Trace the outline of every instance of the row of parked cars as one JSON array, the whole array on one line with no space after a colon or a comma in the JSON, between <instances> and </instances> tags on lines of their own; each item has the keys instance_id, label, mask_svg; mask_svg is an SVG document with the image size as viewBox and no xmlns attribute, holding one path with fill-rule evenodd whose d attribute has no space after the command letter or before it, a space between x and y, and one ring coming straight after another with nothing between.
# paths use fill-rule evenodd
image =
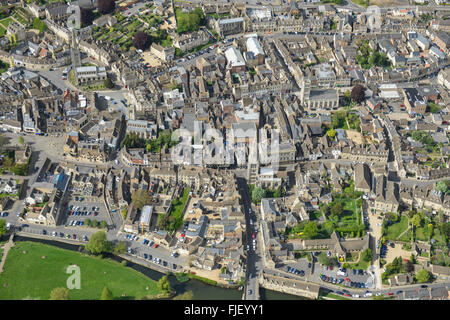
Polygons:
<instances>
[{"instance_id":1,"label":"row of parked cars","mask_svg":"<svg viewBox=\"0 0 450 320\"><path fill-rule=\"evenodd\" d=\"M148 254L144 253L144 259L149 260L157 264L159 264L165 267L168 267L168 262L160 259L162 258L154 257L150 254ZM172 264L172 269L176 269L177 267L177 265L176 264Z\"/></svg>"},{"instance_id":2,"label":"row of parked cars","mask_svg":"<svg viewBox=\"0 0 450 320\"><path fill-rule=\"evenodd\" d=\"M305 274L304 270L297 270L296 268L290 267L288 265L287 270L290 274L291 273L302 276L306 275Z\"/></svg>"},{"instance_id":3,"label":"row of parked cars","mask_svg":"<svg viewBox=\"0 0 450 320\"><path fill-rule=\"evenodd\" d=\"M69 224L67 225L72 226L80 226L84 225L84 221L78 221L70 220Z\"/></svg>"},{"instance_id":4,"label":"row of parked cars","mask_svg":"<svg viewBox=\"0 0 450 320\"><path fill-rule=\"evenodd\" d=\"M53 231L52 234L53 237L57 237L59 235L60 239L61 238L73 239L76 240L80 238L75 234L69 235L71 234L65 234L61 232L59 232ZM88 237L85 235L83 235L82 238L83 241L88 241ZM42 234L45 235L47 234L47 232L46 230L42 230Z\"/></svg>"},{"instance_id":5,"label":"row of parked cars","mask_svg":"<svg viewBox=\"0 0 450 320\"><path fill-rule=\"evenodd\" d=\"M331 277L321 274L320 277L321 280L325 282L336 284L343 284L343 285L355 288L366 288L365 284L361 282L351 281L348 277L339 279L337 278Z\"/></svg>"},{"instance_id":6,"label":"row of parked cars","mask_svg":"<svg viewBox=\"0 0 450 320\"><path fill-rule=\"evenodd\" d=\"M149 247L154 246L152 247L157 248L159 245L158 244L153 242L153 241L145 239L144 238L142 244L145 245L147 245Z\"/></svg>"}]
</instances>

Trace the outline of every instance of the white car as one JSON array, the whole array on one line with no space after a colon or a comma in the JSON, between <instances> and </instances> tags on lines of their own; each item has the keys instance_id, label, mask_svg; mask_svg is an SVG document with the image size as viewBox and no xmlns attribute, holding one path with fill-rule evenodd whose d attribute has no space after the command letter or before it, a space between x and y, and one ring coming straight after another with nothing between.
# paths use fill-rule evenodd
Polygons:
<instances>
[{"instance_id":1,"label":"white car","mask_svg":"<svg viewBox=\"0 0 450 320\"><path fill-rule=\"evenodd\" d=\"M352 297L357 298L361 297L357 294L353 294Z\"/></svg>"},{"instance_id":2,"label":"white car","mask_svg":"<svg viewBox=\"0 0 450 320\"><path fill-rule=\"evenodd\" d=\"M364 297L371 297L373 294L370 292L366 292L364 295Z\"/></svg>"}]
</instances>

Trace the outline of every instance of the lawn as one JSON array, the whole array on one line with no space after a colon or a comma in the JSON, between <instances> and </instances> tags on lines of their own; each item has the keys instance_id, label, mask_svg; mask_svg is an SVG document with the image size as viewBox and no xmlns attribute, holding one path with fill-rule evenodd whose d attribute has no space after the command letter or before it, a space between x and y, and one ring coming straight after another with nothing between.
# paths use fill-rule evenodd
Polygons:
<instances>
[{"instance_id":1,"label":"lawn","mask_svg":"<svg viewBox=\"0 0 450 320\"><path fill-rule=\"evenodd\" d=\"M408 227L408 219L406 216L402 215L400 221L388 227L387 232L386 238L389 239L393 240L397 239L399 235L405 231Z\"/></svg>"},{"instance_id":2,"label":"lawn","mask_svg":"<svg viewBox=\"0 0 450 320\"><path fill-rule=\"evenodd\" d=\"M338 295L337 295L330 293L325 293L321 294L322 297L326 297L338 300L351 300L351 299Z\"/></svg>"},{"instance_id":3,"label":"lawn","mask_svg":"<svg viewBox=\"0 0 450 320\"><path fill-rule=\"evenodd\" d=\"M6 29L12 20L12 17L7 17L9 18L6 18L0 21L0 23L2 26L3 27Z\"/></svg>"},{"instance_id":4,"label":"lawn","mask_svg":"<svg viewBox=\"0 0 450 320\"><path fill-rule=\"evenodd\" d=\"M351 269L356 269L367 270L370 264L369 262L363 261L362 260L357 263L349 263Z\"/></svg>"},{"instance_id":5,"label":"lawn","mask_svg":"<svg viewBox=\"0 0 450 320\"><path fill-rule=\"evenodd\" d=\"M183 223L183 217L182 212L183 214L183 209L187 201L190 190L190 188L184 188L182 197L181 198L174 201L170 211L170 215L174 217L176 222L174 230L178 229Z\"/></svg>"},{"instance_id":6,"label":"lawn","mask_svg":"<svg viewBox=\"0 0 450 320\"><path fill-rule=\"evenodd\" d=\"M415 229L415 237L417 240L424 241L428 241L428 235L426 229L424 227L420 227Z\"/></svg>"},{"instance_id":7,"label":"lawn","mask_svg":"<svg viewBox=\"0 0 450 320\"><path fill-rule=\"evenodd\" d=\"M81 279L81 289L70 289L70 298L74 300L98 300L105 285L111 290L116 299L133 299L160 293L157 286L156 282L133 270L109 259L102 259L85 255L78 252L70 251L39 243L27 242L17 242L13 248L9 251L5 265L5 270L0 276L0 299L10 299L17 300L29 297L43 299L49 299L51 290L57 287L66 287L66 281L70 275L66 273L67 266L75 264L80 267Z\"/></svg>"}]
</instances>

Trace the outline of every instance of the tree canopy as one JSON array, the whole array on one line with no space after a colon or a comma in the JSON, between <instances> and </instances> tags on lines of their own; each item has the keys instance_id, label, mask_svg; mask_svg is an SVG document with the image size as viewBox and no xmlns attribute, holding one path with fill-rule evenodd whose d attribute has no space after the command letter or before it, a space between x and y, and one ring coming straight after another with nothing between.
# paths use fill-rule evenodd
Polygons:
<instances>
[{"instance_id":1,"label":"tree canopy","mask_svg":"<svg viewBox=\"0 0 450 320\"><path fill-rule=\"evenodd\" d=\"M331 265L331 260L323 250L319 255L318 258L319 263L323 264L321 265L325 265L327 266Z\"/></svg>"},{"instance_id":2,"label":"tree canopy","mask_svg":"<svg viewBox=\"0 0 450 320\"><path fill-rule=\"evenodd\" d=\"M80 19L82 26L87 26L91 25L94 19L94 15L93 10L91 10L84 8L80 7Z\"/></svg>"},{"instance_id":3,"label":"tree canopy","mask_svg":"<svg viewBox=\"0 0 450 320\"><path fill-rule=\"evenodd\" d=\"M306 238L311 239L317 236L318 234L318 227L315 221L309 221L305 226L302 232L303 232L303 236Z\"/></svg>"},{"instance_id":4,"label":"tree canopy","mask_svg":"<svg viewBox=\"0 0 450 320\"><path fill-rule=\"evenodd\" d=\"M97 4L98 6L98 12L102 14L105 14L113 12L115 8L115 0L98 0Z\"/></svg>"},{"instance_id":5,"label":"tree canopy","mask_svg":"<svg viewBox=\"0 0 450 320\"><path fill-rule=\"evenodd\" d=\"M205 25L205 16L201 8L196 8L189 12L182 12L178 7L176 10L177 29L177 33L181 34L185 32L197 31L201 25Z\"/></svg>"},{"instance_id":6,"label":"tree canopy","mask_svg":"<svg viewBox=\"0 0 450 320\"><path fill-rule=\"evenodd\" d=\"M328 137L332 138L332 139L334 138L336 134L336 130L332 129L329 129L326 133Z\"/></svg>"},{"instance_id":7,"label":"tree canopy","mask_svg":"<svg viewBox=\"0 0 450 320\"><path fill-rule=\"evenodd\" d=\"M416 278L419 283L429 282L431 278L431 275L429 271L425 269L420 269L416 274Z\"/></svg>"},{"instance_id":8,"label":"tree canopy","mask_svg":"<svg viewBox=\"0 0 450 320\"><path fill-rule=\"evenodd\" d=\"M360 103L365 99L365 88L361 85L357 85L352 89L351 93L351 97L355 102Z\"/></svg>"},{"instance_id":9,"label":"tree canopy","mask_svg":"<svg viewBox=\"0 0 450 320\"><path fill-rule=\"evenodd\" d=\"M372 250L369 248L368 248L361 253L361 258L363 261L370 262L372 261Z\"/></svg>"},{"instance_id":10,"label":"tree canopy","mask_svg":"<svg viewBox=\"0 0 450 320\"><path fill-rule=\"evenodd\" d=\"M255 188L254 188L251 193L252 202L256 203L260 203L262 198L263 198L266 196L266 192L263 188L259 187Z\"/></svg>"},{"instance_id":11,"label":"tree canopy","mask_svg":"<svg viewBox=\"0 0 450 320\"><path fill-rule=\"evenodd\" d=\"M63 287L59 287L52 290L50 294L50 300L69 300L69 291L68 289Z\"/></svg>"},{"instance_id":12,"label":"tree canopy","mask_svg":"<svg viewBox=\"0 0 450 320\"><path fill-rule=\"evenodd\" d=\"M343 206L341 202L336 202L331 206L330 211L332 215L340 216L344 211Z\"/></svg>"},{"instance_id":13,"label":"tree canopy","mask_svg":"<svg viewBox=\"0 0 450 320\"><path fill-rule=\"evenodd\" d=\"M125 253L127 247L125 241L118 241L114 246L113 252L118 255L121 254Z\"/></svg>"},{"instance_id":14,"label":"tree canopy","mask_svg":"<svg viewBox=\"0 0 450 320\"><path fill-rule=\"evenodd\" d=\"M105 232L103 231L96 231L91 237L89 241L86 245L86 248L90 253L95 254L99 254L111 251L111 247L109 242L107 241L107 237Z\"/></svg>"},{"instance_id":15,"label":"tree canopy","mask_svg":"<svg viewBox=\"0 0 450 320\"><path fill-rule=\"evenodd\" d=\"M152 200L149 192L150 191L141 189L142 190L136 190L132 195L132 203L137 209L141 210L144 205L146 205L150 204Z\"/></svg>"},{"instance_id":16,"label":"tree canopy","mask_svg":"<svg viewBox=\"0 0 450 320\"><path fill-rule=\"evenodd\" d=\"M444 180L446 181L441 181L437 182L436 186L436 190L441 192L445 194L450 193L450 180Z\"/></svg>"},{"instance_id":17,"label":"tree canopy","mask_svg":"<svg viewBox=\"0 0 450 320\"><path fill-rule=\"evenodd\" d=\"M103 289L101 296L101 300L113 300L113 295L109 288L106 285Z\"/></svg>"},{"instance_id":18,"label":"tree canopy","mask_svg":"<svg viewBox=\"0 0 450 320\"><path fill-rule=\"evenodd\" d=\"M151 45L151 37L146 33L142 31L139 31L135 33L132 39L132 43L133 45L136 49L145 50Z\"/></svg>"},{"instance_id":19,"label":"tree canopy","mask_svg":"<svg viewBox=\"0 0 450 320\"><path fill-rule=\"evenodd\" d=\"M163 276L158 282L157 285L158 289L166 293L170 293L172 290L167 276Z\"/></svg>"},{"instance_id":20,"label":"tree canopy","mask_svg":"<svg viewBox=\"0 0 450 320\"><path fill-rule=\"evenodd\" d=\"M418 213L417 213L412 217L411 222L416 228L420 227L422 222L422 218L420 214Z\"/></svg>"},{"instance_id":21,"label":"tree canopy","mask_svg":"<svg viewBox=\"0 0 450 320\"><path fill-rule=\"evenodd\" d=\"M41 19L37 18L35 18L33 22L33 24L32 28L35 29L39 30L39 32L43 32L47 30L47 26Z\"/></svg>"},{"instance_id":22,"label":"tree canopy","mask_svg":"<svg viewBox=\"0 0 450 320\"><path fill-rule=\"evenodd\" d=\"M1 236L7 232L6 225L6 220L4 219L0 219L0 236Z\"/></svg>"},{"instance_id":23,"label":"tree canopy","mask_svg":"<svg viewBox=\"0 0 450 320\"><path fill-rule=\"evenodd\" d=\"M114 88L114 84L110 78L106 78L108 79L104 80L104 86L109 89L110 89Z\"/></svg>"}]
</instances>

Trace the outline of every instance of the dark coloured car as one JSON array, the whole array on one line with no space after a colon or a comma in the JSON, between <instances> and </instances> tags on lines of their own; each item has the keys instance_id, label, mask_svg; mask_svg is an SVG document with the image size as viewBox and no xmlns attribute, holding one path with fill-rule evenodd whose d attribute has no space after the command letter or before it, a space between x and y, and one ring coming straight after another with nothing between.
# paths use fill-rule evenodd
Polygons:
<instances>
[{"instance_id":1,"label":"dark coloured car","mask_svg":"<svg viewBox=\"0 0 450 320\"><path fill-rule=\"evenodd\" d=\"M356 269L353 269L352 271L354 276L355 274L356 276L357 271L356 273Z\"/></svg>"},{"instance_id":2,"label":"dark coloured car","mask_svg":"<svg viewBox=\"0 0 450 320\"><path fill-rule=\"evenodd\" d=\"M311 268L311 263L308 263L308 268Z\"/></svg>"}]
</instances>

